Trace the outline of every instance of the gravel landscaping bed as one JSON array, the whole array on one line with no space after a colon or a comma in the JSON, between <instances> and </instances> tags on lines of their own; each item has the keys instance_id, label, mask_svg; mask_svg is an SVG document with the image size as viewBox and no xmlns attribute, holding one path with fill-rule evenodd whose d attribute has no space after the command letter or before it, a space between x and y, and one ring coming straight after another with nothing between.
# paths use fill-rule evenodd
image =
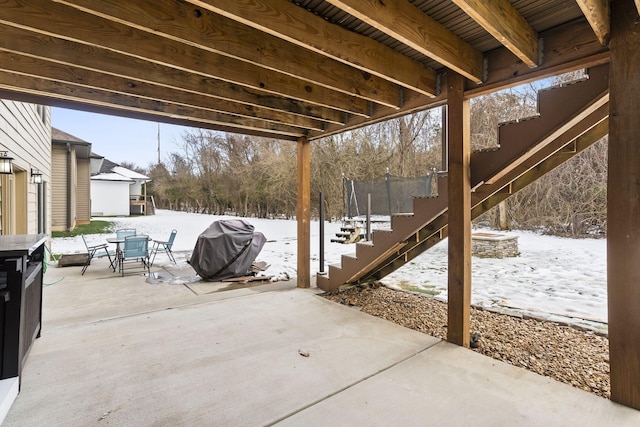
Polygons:
<instances>
[{"instance_id":1,"label":"gravel landscaping bed","mask_svg":"<svg viewBox=\"0 0 640 427\"><path fill-rule=\"evenodd\" d=\"M555 379L606 398L610 396L608 339L591 331L577 329L557 323L513 316L472 308L471 317L472 350L502 361ZM428 296L389 288L379 284L365 284L322 295L328 299L435 337L445 339L447 328L447 304Z\"/></svg>"}]
</instances>

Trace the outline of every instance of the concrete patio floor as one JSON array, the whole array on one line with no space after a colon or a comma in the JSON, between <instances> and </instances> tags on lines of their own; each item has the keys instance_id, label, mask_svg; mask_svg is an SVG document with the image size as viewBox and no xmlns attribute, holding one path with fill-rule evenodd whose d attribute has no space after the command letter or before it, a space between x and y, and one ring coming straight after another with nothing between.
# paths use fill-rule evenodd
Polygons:
<instances>
[{"instance_id":1,"label":"concrete patio floor","mask_svg":"<svg viewBox=\"0 0 640 427\"><path fill-rule=\"evenodd\" d=\"M193 282L189 266L154 268L158 278L173 274L186 280L154 281L137 275L122 277L108 271L106 260L96 260L82 277L79 267L49 268L45 276L42 335L34 344L23 372L21 391L5 419L4 426L64 425L69 426L106 425L147 426L207 425L226 426L297 425L458 426L468 424L479 426L640 426L640 413L589 393L323 299L317 289L296 289L294 281L247 285Z\"/></svg>"}]
</instances>

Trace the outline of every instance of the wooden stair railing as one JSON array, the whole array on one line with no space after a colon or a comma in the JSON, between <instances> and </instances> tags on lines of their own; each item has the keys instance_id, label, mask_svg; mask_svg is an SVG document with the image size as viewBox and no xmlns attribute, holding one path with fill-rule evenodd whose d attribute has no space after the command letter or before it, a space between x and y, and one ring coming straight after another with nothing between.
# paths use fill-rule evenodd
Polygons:
<instances>
[{"instance_id":1,"label":"wooden stair railing","mask_svg":"<svg viewBox=\"0 0 640 427\"><path fill-rule=\"evenodd\" d=\"M608 131L608 64L590 70L589 79L583 82L544 91L539 96L539 118L525 121L511 122L500 127L499 134L501 145L497 150L476 152L471 155L472 195L472 218L478 216L606 135ZM391 216L391 230L373 230L372 241L356 243L356 254L343 255L341 265L329 265L328 274L317 277L317 286L326 291L332 291L344 284L373 279L379 279L394 271L446 237L448 221L446 192L447 184L445 176L441 175L438 180L438 198L414 198L414 213Z\"/></svg>"}]
</instances>

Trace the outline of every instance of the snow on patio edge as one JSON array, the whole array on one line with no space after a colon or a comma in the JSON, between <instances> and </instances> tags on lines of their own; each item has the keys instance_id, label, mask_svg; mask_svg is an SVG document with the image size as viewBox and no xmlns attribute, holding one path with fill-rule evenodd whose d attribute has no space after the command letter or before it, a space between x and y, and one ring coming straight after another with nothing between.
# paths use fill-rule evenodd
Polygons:
<instances>
[{"instance_id":1,"label":"snow on patio edge","mask_svg":"<svg viewBox=\"0 0 640 427\"><path fill-rule=\"evenodd\" d=\"M541 235L529 232L518 231L507 233L518 236L520 256L500 259L472 257L472 304L508 312L530 314L549 320L580 324L603 331L607 330L606 239L572 239ZM114 222L117 228L136 228L139 234L147 234L153 239L166 240L174 227L178 230L173 250L182 254L182 260L192 251L198 237L213 221L235 217L158 210L156 215L132 217L98 218ZM432 294L438 299L447 300L447 241L445 240L382 280L385 284L405 289L414 289ZM296 277L297 250L297 225L295 220L244 218L267 237L267 242L257 258L271 265L266 274L277 277ZM325 265L339 262L342 254L355 252L355 246L330 242L342 223L325 223ZM52 238L51 252L56 254L79 253L86 252L82 240L80 236L73 238ZM319 222L311 221L311 273L316 274L319 270ZM89 244L104 243L111 234L86 236Z\"/></svg>"}]
</instances>

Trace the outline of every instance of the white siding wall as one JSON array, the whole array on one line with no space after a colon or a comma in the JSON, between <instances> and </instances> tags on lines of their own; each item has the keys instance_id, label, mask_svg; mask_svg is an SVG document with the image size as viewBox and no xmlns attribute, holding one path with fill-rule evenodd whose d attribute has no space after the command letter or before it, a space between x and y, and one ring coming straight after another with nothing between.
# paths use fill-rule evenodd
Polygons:
<instances>
[{"instance_id":1,"label":"white siding wall","mask_svg":"<svg viewBox=\"0 0 640 427\"><path fill-rule=\"evenodd\" d=\"M143 195L142 183L141 181L137 181L133 183L131 183L130 188L130 194L133 195Z\"/></svg>"},{"instance_id":2,"label":"white siding wall","mask_svg":"<svg viewBox=\"0 0 640 427\"><path fill-rule=\"evenodd\" d=\"M117 181L105 181L91 180L91 216L129 216L129 182Z\"/></svg>"},{"instance_id":3,"label":"white siding wall","mask_svg":"<svg viewBox=\"0 0 640 427\"><path fill-rule=\"evenodd\" d=\"M0 150L8 151L10 156L14 158L14 168L18 171L25 171L28 176L26 188L27 194L13 195L19 200L26 200L26 229L28 233L37 233L37 184L31 184L30 175L31 168L38 168L43 174L43 181L47 182L47 189L50 189L51 175L51 123L50 108L37 105L4 100L0 100ZM51 202L50 192L45 193L45 211L47 215L45 221L45 227L47 232L51 230L50 210ZM3 233L14 234L15 230L3 230ZM25 221L25 218L14 218L19 221ZM4 214L16 215L16 213L9 212Z\"/></svg>"}]
</instances>

